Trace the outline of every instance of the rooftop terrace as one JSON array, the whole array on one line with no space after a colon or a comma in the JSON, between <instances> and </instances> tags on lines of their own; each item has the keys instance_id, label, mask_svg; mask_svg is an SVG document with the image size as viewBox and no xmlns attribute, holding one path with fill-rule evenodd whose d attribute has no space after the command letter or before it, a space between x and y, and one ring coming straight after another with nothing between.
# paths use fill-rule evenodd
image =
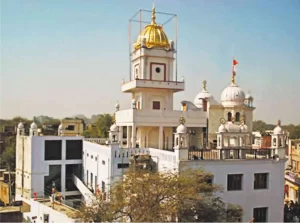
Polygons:
<instances>
[{"instance_id":1,"label":"rooftop terrace","mask_svg":"<svg viewBox=\"0 0 300 223\"><path fill-rule=\"evenodd\" d=\"M224 149L213 149L209 150L205 149L201 150L190 150L188 155L188 159L191 160L231 160L252 159L273 159L274 149L260 149L238 148L226 148Z\"/></svg>"},{"instance_id":2,"label":"rooftop terrace","mask_svg":"<svg viewBox=\"0 0 300 223\"><path fill-rule=\"evenodd\" d=\"M78 215L79 211L75 209L63 204L59 204L55 202L54 206L53 203L48 199L39 198L39 199L35 200L40 203L41 203L46 206L52 208L52 209L57 211L68 216L70 218L74 219L78 219Z\"/></svg>"}]
</instances>

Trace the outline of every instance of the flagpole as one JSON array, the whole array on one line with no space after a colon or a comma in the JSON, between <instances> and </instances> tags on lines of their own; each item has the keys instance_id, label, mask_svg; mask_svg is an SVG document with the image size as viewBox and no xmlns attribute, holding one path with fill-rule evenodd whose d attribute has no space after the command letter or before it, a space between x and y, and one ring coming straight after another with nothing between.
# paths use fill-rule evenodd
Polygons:
<instances>
[{"instance_id":1,"label":"flagpole","mask_svg":"<svg viewBox=\"0 0 300 223\"><path fill-rule=\"evenodd\" d=\"M233 60L234 62L234 57L233 55L232 62L232 81L231 79L232 84L235 84L235 78L234 71L234 67Z\"/></svg>"}]
</instances>

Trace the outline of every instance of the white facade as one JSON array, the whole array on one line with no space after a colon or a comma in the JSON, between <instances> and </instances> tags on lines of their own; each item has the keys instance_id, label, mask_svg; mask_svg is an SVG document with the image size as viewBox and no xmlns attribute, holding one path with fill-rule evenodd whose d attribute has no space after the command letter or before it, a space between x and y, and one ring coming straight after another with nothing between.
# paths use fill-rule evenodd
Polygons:
<instances>
[{"instance_id":1,"label":"white facade","mask_svg":"<svg viewBox=\"0 0 300 223\"><path fill-rule=\"evenodd\" d=\"M203 160L201 161L189 161L181 162L181 165L196 169L203 168L204 170L213 174L213 183L217 185L222 185L224 192L219 194L226 203L237 204L243 208L243 217L242 222L248 222L253 216L253 209L259 207L267 207L268 211L267 216L268 222L278 222L283 221L284 194L283 190L284 186L284 181L283 172L285 164L285 160L281 160L277 162L273 160L229 160L209 161ZM227 191L227 174L243 174L242 181L242 190L238 191ZM268 189L254 190L254 173L268 173Z\"/></svg>"},{"instance_id":2,"label":"white facade","mask_svg":"<svg viewBox=\"0 0 300 223\"><path fill-rule=\"evenodd\" d=\"M80 191L66 191L66 165L75 164L82 165L82 158L71 159L67 157L67 142L77 140L82 141L83 137L73 137L51 136L38 136L31 134L25 137L23 129L18 128L16 151L16 200L19 200L23 198L28 199L32 198L36 192L37 197L42 197L46 194L51 193L51 187L45 190L45 177L49 175L49 168L52 166L56 166L60 168L61 174L61 179L59 183L60 188L59 192L63 194L63 196L69 196L80 195ZM57 159L53 158L48 159L46 156L46 151L45 144L50 141L59 143L57 144L60 148L60 158ZM50 148L47 149L49 154L54 153Z\"/></svg>"}]
</instances>

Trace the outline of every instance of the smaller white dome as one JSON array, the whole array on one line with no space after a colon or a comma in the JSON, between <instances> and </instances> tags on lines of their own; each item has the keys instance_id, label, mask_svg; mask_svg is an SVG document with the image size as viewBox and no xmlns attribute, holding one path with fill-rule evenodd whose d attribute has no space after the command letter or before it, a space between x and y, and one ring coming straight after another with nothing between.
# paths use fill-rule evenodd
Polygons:
<instances>
[{"instance_id":1,"label":"smaller white dome","mask_svg":"<svg viewBox=\"0 0 300 223\"><path fill-rule=\"evenodd\" d=\"M247 93L245 97L245 99L253 99L252 95L249 93Z\"/></svg>"},{"instance_id":2,"label":"smaller white dome","mask_svg":"<svg viewBox=\"0 0 300 223\"><path fill-rule=\"evenodd\" d=\"M64 129L63 128L63 125L61 123L58 128L60 130Z\"/></svg>"},{"instance_id":3,"label":"smaller white dome","mask_svg":"<svg viewBox=\"0 0 300 223\"><path fill-rule=\"evenodd\" d=\"M228 122L226 128L228 132L240 132L241 131L240 126L237 125L231 122Z\"/></svg>"},{"instance_id":4,"label":"smaller white dome","mask_svg":"<svg viewBox=\"0 0 300 223\"><path fill-rule=\"evenodd\" d=\"M197 94L194 100L194 105L199 108L202 108L203 106L203 99L207 99L207 101L211 102L211 98L212 99L214 103L215 99L214 101L213 97L210 92L207 91L206 86L207 82L205 81L203 81L203 86L202 91Z\"/></svg>"},{"instance_id":5,"label":"smaller white dome","mask_svg":"<svg viewBox=\"0 0 300 223\"><path fill-rule=\"evenodd\" d=\"M237 85L232 83L231 85L226 88L225 88L221 94L221 102L223 106L232 106L241 105L244 103L245 99L245 94L243 90L238 86Z\"/></svg>"},{"instance_id":6,"label":"smaller white dome","mask_svg":"<svg viewBox=\"0 0 300 223\"><path fill-rule=\"evenodd\" d=\"M31 129L37 129L37 127L36 123L33 122L30 126Z\"/></svg>"},{"instance_id":7,"label":"smaller white dome","mask_svg":"<svg viewBox=\"0 0 300 223\"><path fill-rule=\"evenodd\" d=\"M241 125L240 129L241 129L242 132L247 132L248 130L248 129L247 125Z\"/></svg>"},{"instance_id":8,"label":"smaller white dome","mask_svg":"<svg viewBox=\"0 0 300 223\"><path fill-rule=\"evenodd\" d=\"M222 124L221 124L218 129L218 132L226 132L227 131L226 127Z\"/></svg>"},{"instance_id":9,"label":"smaller white dome","mask_svg":"<svg viewBox=\"0 0 300 223\"><path fill-rule=\"evenodd\" d=\"M280 126L276 126L273 131L273 134L283 134L283 131L281 127Z\"/></svg>"},{"instance_id":10,"label":"smaller white dome","mask_svg":"<svg viewBox=\"0 0 300 223\"><path fill-rule=\"evenodd\" d=\"M187 132L187 127L185 125L181 124L177 127L176 132L182 134L186 134Z\"/></svg>"},{"instance_id":11,"label":"smaller white dome","mask_svg":"<svg viewBox=\"0 0 300 223\"><path fill-rule=\"evenodd\" d=\"M23 129L24 127L23 123L20 122L18 125L19 130L20 129Z\"/></svg>"},{"instance_id":12,"label":"smaller white dome","mask_svg":"<svg viewBox=\"0 0 300 223\"><path fill-rule=\"evenodd\" d=\"M113 124L110 128L111 133L112 132L115 132L119 130L118 126L115 124Z\"/></svg>"}]
</instances>

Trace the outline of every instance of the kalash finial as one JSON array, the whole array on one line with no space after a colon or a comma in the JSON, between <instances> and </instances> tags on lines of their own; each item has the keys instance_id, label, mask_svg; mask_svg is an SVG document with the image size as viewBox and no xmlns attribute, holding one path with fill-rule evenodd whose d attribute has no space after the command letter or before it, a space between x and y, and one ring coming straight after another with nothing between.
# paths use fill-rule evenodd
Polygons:
<instances>
[{"instance_id":1,"label":"kalash finial","mask_svg":"<svg viewBox=\"0 0 300 223\"><path fill-rule=\"evenodd\" d=\"M278 126L281 126L281 120L278 120L277 123Z\"/></svg>"},{"instance_id":2,"label":"kalash finial","mask_svg":"<svg viewBox=\"0 0 300 223\"><path fill-rule=\"evenodd\" d=\"M185 123L185 119L182 115L179 120L180 124L184 125Z\"/></svg>"},{"instance_id":3,"label":"kalash finial","mask_svg":"<svg viewBox=\"0 0 300 223\"><path fill-rule=\"evenodd\" d=\"M115 124L116 124L115 112L112 117L112 123Z\"/></svg>"},{"instance_id":4,"label":"kalash finial","mask_svg":"<svg viewBox=\"0 0 300 223\"><path fill-rule=\"evenodd\" d=\"M151 25L156 25L156 20L155 11L155 7L153 3L152 11L152 15L151 20L152 18Z\"/></svg>"},{"instance_id":5,"label":"kalash finial","mask_svg":"<svg viewBox=\"0 0 300 223\"><path fill-rule=\"evenodd\" d=\"M206 91L207 91L206 87L207 85L207 81L205 80L201 83L203 83L203 90Z\"/></svg>"}]
</instances>

